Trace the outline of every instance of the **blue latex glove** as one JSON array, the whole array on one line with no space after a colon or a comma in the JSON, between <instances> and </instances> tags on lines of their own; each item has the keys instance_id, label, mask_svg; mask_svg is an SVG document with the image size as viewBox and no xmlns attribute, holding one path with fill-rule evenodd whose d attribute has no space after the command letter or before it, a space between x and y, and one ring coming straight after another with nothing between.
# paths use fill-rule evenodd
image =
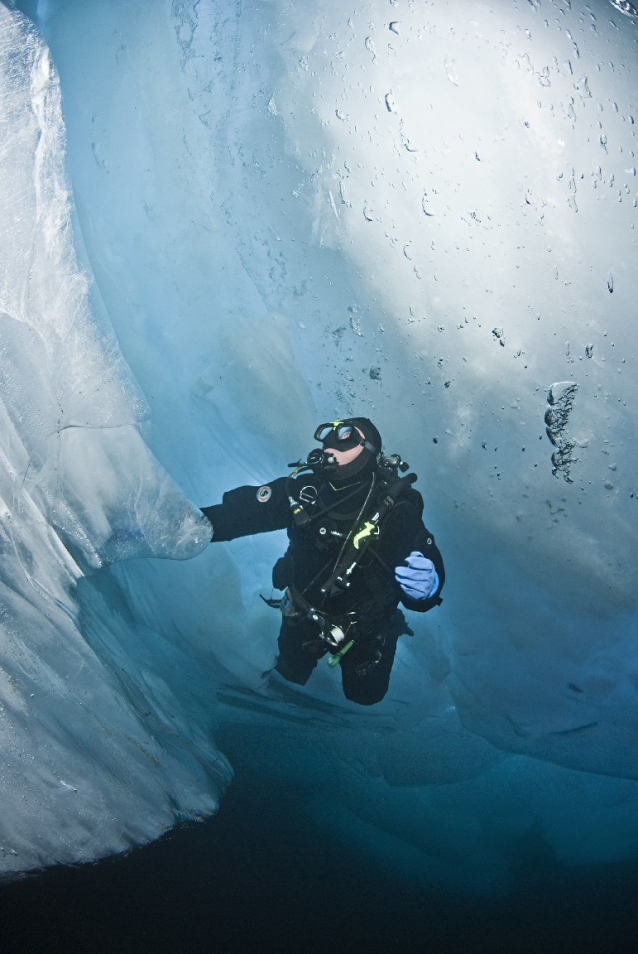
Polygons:
<instances>
[{"instance_id":1,"label":"blue latex glove","mask_svg":"<svg viewBox=\"0 0 638 954\"><path fill-rule=\"evenodd\" d=\"M395 568L395 578L407 596L415 600L423 600L434 596L439 586L439 579L432 561L421 553L413 550L405 560L406 566L399 566Z\"/></svg>"}]
</instances>

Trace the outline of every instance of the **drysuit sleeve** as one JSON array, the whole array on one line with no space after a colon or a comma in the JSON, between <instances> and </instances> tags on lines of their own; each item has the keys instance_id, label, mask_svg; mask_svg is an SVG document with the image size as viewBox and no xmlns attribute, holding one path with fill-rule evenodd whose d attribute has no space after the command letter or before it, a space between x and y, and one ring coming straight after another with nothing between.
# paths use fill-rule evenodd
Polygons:
<instances>
[{"instance_id":1,"label":"drysuit sleeve","mask_svg":"<svg viewBox=\"0 0 638 954\"><path fill-rule=\"evenodd\" d=\"M397 585L402 605L407 609L418 612L426 612L442 602L441 593L445 580L445 571L442 556L436 544L433 533L424 525L422 517L422 500L420 494L412 492L409 499L400 501L390 515L384 549L384 559L391 568L401 565L412 551L418 551L433 562L439 579L439 587L432 597L424 599L412 599Z\"/></svg>"},{"instance_id":2,"label":"drysuit sleeve","mask_svg":"<svg viewBox=\"0 0 638 954\"><path fill-rule=\"evenodd\" d=\"M412 550L420 552L425 557L430 559L434 565L439 581L438 589L434 595L425 599L413 599L401 590L401 602L407 609L419 612L426 612L442 602L441 593L445 580L445 571L442 557L433 536L420 519L420 526L415 534L412 548L403 554L402 563Z\"/></svg>"},{"instance_id":3,"label":"drysuit sleeve","mask_svg":"<svg viewBox=\"0 0 638 954\"><path fill-rule=\"evenodd\" d=\"M278 478L272 482L259 487L251 486L243 486L224 493L221 504L201 508L202 512L212 524L212 541L217 542L228 541L239 537L287 528L290 510L286 492L286 478Z\"/></svg>"}]
</instances>

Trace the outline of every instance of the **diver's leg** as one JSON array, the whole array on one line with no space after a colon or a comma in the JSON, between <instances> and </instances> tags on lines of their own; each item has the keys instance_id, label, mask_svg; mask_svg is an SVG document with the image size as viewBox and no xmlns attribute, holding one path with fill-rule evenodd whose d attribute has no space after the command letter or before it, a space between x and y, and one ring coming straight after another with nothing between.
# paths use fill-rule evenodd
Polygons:
<instances>
[{"instance_id":1,"label":"diver's leg","mask_svg":"<svg viewBox=\"0 0 638 954\"><path fill-rule=\"evenodd\" d=\"M282 677L291 682L303 685L307 682L319 659L326 651L319 638L319 630L315 623L305 619L283 617L278 639L279 655L275 668Z\"/></svg>"},{"instance_id":2,"label":"diver's leg","mask_svg":"<svg viewBox=\"0 0 638 954\"><path fill-rule=\"evenodd\" d=\"M387 625L378 636L355 642L351 650L346 653L340 662L344 695L351 701L364 705L372 705L382 700L387 692L396 650L396 645L399 633L394 626Z\"/></svg>"}]
</instances>

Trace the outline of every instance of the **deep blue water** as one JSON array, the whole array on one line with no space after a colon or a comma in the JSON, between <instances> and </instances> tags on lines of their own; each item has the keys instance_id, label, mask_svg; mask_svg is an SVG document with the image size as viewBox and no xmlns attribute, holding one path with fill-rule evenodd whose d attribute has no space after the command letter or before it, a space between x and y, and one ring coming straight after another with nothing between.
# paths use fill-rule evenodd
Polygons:
<instances>
[{"instance_id":1,"label":"deep blue water","mask_svg":"<svg viewBox=\"0 0 638 954\"><path fill-rule=\"evenodd\" d=\"M529 836L512 860L518 886L507 899L472 901L459 897L435 898L406 887L372 867L367 859L310 831L295 808L295 793L270 790L233 751L237 774L216 817L203 825L185 825L149 847L90 866L58 869L0 887L0 954L84 954L257 954L264 951L280 954L462 954L638 954L638 865L567 869L558 864L540 837Z\"/></svg>"}]
</instances>

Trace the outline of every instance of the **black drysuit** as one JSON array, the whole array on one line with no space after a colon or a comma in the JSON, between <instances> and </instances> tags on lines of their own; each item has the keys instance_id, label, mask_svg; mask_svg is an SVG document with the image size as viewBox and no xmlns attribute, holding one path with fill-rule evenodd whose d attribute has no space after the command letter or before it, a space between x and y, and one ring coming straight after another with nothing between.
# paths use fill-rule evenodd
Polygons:
<instances>
[{"instance_id":1,"label":"black drysuit","mask_svg":"<svg viewBox=\"0 0 638 954\"><path fill-rule=\"evenodd\" d=\"M356 523L357 529L374 512L389 481L382 470L346 481L331 483L327 477L313 473L279 478L260 488L245 485L225 493L221 504L201 509L213 525L213 543L258 533L287 528L290 543L286 553L273 568L273 587L291 590L297 614L283 617L279 640L278 672L290 681L304 685L327 648L318 624L307 617L309 606L337 622L354 612L357 623L348 630L348 637L355 636L354 646L340 659L344 695L353 701L368 705L379 701L387 691L398 636L406 631L404 617L396 611L400 601L407 609L426 612L441 602L440 594L445 578L442 558L433 537L422 521L423 499L411 486L405 488L382 521L377 535L352 573L350 587L329 596L320 590L331 575L349 533ZM395 579L394 571L412 551L419 551L433 562L441 584L432 598L416 600L406 596ZM302 505L307 521L301 526L293 519L292 501Z\"/></svg>"}]
</instances>

